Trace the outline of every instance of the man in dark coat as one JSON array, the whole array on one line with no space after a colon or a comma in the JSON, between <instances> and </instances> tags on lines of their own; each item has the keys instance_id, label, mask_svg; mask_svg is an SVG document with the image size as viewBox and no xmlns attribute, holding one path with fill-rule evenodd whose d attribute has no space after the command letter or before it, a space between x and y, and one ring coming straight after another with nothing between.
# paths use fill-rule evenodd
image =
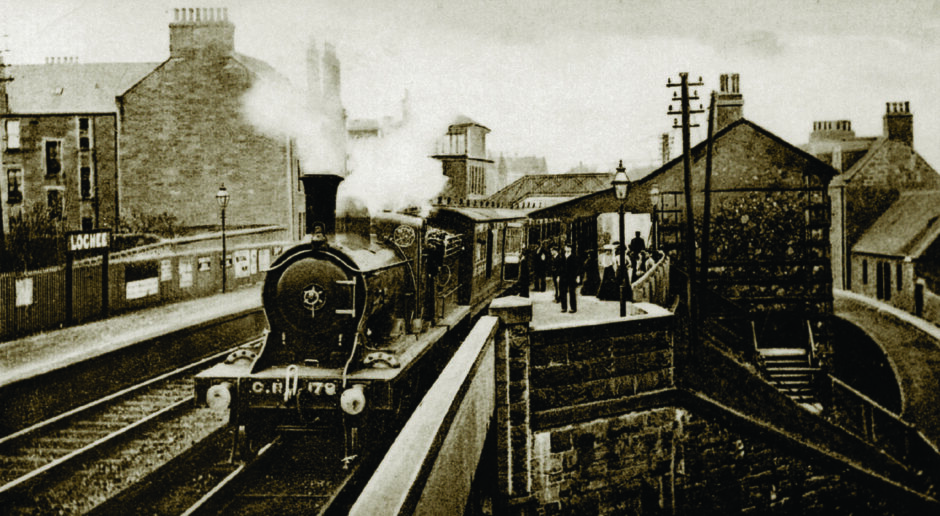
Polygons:
<instances>
[{"instance_id":1,"label":"man in dark coat","mask_svg":"<svg viewBox=\"0 0 940 516\"><path fill-rule=\"evenodd\" d=\"M567 313L570 303L570 312L573 313L577 312L577 297L576 286L580 282L581 262L579 258L574 254L570 245L565 245L564 249L564 253L561 259L561 269L559 274L561 311Z\"/></svg>"},{"instance_id":2,"label":"man in dark coat","mask_svg":"<svg viewBox=\"0 0 940 516\"><path fill-rule=\"evenodd\" d=\"M635 236L631 241L629 245L630 256L633 266L632 272L634 277L638 276L638 271L637 269L641 262L640 255L646 248L645 242L640 235L640 231L636 231Z\"/></svg>"},{"instance_id":3,"label":"man in dark coat","mask_svg":"<svg viewBox=\"0 0 940 516\"><path fill-rule=\"evenodd\" d=\"M583 296L596 296L600 285L600 275L596 253L593 249L589 249L583 266L584 270L584 279L580 293Z\"/></svg>"},{"instance_id":4,"label":"man in dark coat","mask_svg":"<svg viewBox=\"0 0 940 516\"><path fill-rule=\"evenodd\" d=\"M561 298L560 279L561 272L563 268L564 262L563 256L559 254L557 247L551 247L551 263L552 279L554 287L554 302L560 302Z\"/></svg>"},{"instance_id":5,"label":"man in dark coat","mask_svg":"<svg viewBox=\"0 0 940 516\"><path fill-rule=\"evenodd\" d=\"M539 292L544 292L546 289L546 278L549 261L549 254L546 247L543 243L535 251L532 266L534 277L534 291Z\"/></svg>"}]
</instances>

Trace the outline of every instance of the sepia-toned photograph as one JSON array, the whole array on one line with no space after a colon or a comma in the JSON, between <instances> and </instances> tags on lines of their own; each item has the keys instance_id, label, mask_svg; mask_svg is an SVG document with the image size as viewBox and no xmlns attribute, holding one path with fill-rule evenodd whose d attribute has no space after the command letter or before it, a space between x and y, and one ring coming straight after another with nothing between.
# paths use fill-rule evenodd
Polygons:
<instances>
[{"instance_id":1,"label":"sepia-toned photograph","mask_svg":"<svg viewBox=\"0 0 940 516\"><path fill-rule=\"evenodd\" d=\"M940 515L940 171L940 0L345 0L204 0L195 6L162 0L4 0L0 19L0 516L86 515L518 515Z\"/></svg>"}]
</instances>

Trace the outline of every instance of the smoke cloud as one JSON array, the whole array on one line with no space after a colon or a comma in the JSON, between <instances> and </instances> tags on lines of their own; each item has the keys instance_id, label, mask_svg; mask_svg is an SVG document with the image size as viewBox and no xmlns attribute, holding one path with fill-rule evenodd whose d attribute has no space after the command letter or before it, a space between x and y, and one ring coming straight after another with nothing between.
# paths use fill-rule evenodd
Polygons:
<instances>
[{"instance_id":1,"label":"smoke cloud","mask_svg":"<svg viewBox=\"0 0 940 516\"><path fill-rule=\"evenodd\" d=\"M312 172L328 171L342 174L345 150L333 148L329 145L331 133L345 130L331 121L324 113L320 104L315 105L305 93L295 88L284 79L269 76L258 78L243 98L243 112L250 123L265 135L276 138L292 138L295 142L295 149L301 163L301 170Z\"/></svg>"},{"instance_id":2,"label":"smoke cloud","mask_svg":"<svg viewBox=\"0 0 940 516\"><path fill-rule=\"evenodd\" d=\"M339 196L354 197L363 202L373 214L381 210L396 210L412 206L420 207L425 212L433 198L439 195L446 183L446 178L443 174L441 162L429 156L434 152L436 143L444 136L455 116L447 114L447 110L435 110L427 103L419 101L416 105L409 106L401 119L384 123L382 137L357 139L348 141L350 155L349 166L350 174L340 187Z\"/></svg>"},{"instance_id":3,"label":"smoke cloud","mask_svg":"<svg viewBox=\"0 0 940 516\"><path fill-rule=\"evenodd\" d=\"M338 191L338 206L366 206L372 214L385 210L393 211L408 207L417 207L426 212L431 200L438 196L446 182L440 161L430 157L456 116L455 112L420 99L410 103L399 118L382 120L382 134L378 137L347 139L342 117L336 115L337 110L277 77L263 77L255 82L243 99L243 112L250 123L262 133L272 137L293 139L303 173L334 173L347 176Z\"/></svg>"}]
</instances>

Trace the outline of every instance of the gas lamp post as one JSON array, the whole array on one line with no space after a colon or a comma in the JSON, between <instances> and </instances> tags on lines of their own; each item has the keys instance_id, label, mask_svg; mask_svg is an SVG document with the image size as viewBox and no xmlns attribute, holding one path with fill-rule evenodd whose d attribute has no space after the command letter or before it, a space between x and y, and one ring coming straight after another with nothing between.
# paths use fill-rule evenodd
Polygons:
<instances>
[{"instance_id":1,"label":"gas lamp post","mask_svg":"<svg viewBox=\"0 0 940 516\"><path fill-rule=\"evenodd\" d=\"M625 229L624 225L625 207L625 202L627 197L629 182L621 159L612 182L616 198L620 201L618 209L619 231L619 244L617 250L618 254L620 278L619 279L619 297L620 317L626 317L625 281L630 281L629 275L625 267Z\"/></svg>"},{"instance_id":2,"label":"gas lamp post","mask_svg":"<svg viewBox=\"0 0 940 516\"><path fill-rule=\"evenodd\" d=\"M222 274L222 293L226 292L227 268L226 230L225 221L226 208L227 208L229 202L230 196L223 183L220 187L216 194L216 200L221 211L222 252L221 262Z\"/></svg>"}]
</instances>

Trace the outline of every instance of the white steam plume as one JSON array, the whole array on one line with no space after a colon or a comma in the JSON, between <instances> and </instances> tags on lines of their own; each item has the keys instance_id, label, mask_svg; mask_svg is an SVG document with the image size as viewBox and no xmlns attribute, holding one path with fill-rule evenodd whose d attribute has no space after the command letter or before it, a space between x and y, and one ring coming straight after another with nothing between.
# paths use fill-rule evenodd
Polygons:
<instances>
[{"instance_id":1,"label":"white steam plume","mask_svg":"<svg viewBox=\"0 0 940 516\"><path fill-rule=\"evenodd\" d=\"M326 115L321 104L315 104L308 95L292 87L286 80L269 77L262 77L256 81L243 97L243 112L250 123L262 133L275 138L291 137L295 142L295 149L301 164L301 170L310 173L328 172L342 174L344 170L345 149L336 144L338 138L340 143L345 136L345 131L341 119L337 120Z\"/></svg>"},{"instance_id":2,"label":"white steam plume","mask_svg":"<svg viewBox=\"0 0 940 516\"><path fill-rule=\"evenodd\" d=\"M434 113L420 102L419 105L411 107L400 122L386 123L384 136L377 138L368 138L349 141L350 159L350 175L340 186L339 197L354 197L366 204L372 214L380 210L396 210L414 205L425 211L431 201L440 194L446 182L441 162L430 157L434 153L436 143L443 138L454 116L443 113Z\"/></svg>"},{"instance_id":3,"label":"white steam plume","mask_svg":"<svg viewBox=\"0 0 940 516\"><path fill-rule=\"evenodd\" d=\"M349 150L348 174L338 193L340 209L353 199L364 205L374 214L384 210L394 210L415 206L425 211L442 190L446 182L441 162L430 157L435 151L436 145L446 134L448 126L455 120L455 112L442 109L432 103L414 101L402 119L386 123L382 137L345 141L346 131L341 119L330 115L326 105L312 105L311 97L295 89L285 81L277 78L262 78L256 82L243 98L243 110L250 123L261 132L272 137L289 137L294 138L303 173L336 173L342 175L347 170L346 155L347 145Z\"/></svg>"}]
</instances>

